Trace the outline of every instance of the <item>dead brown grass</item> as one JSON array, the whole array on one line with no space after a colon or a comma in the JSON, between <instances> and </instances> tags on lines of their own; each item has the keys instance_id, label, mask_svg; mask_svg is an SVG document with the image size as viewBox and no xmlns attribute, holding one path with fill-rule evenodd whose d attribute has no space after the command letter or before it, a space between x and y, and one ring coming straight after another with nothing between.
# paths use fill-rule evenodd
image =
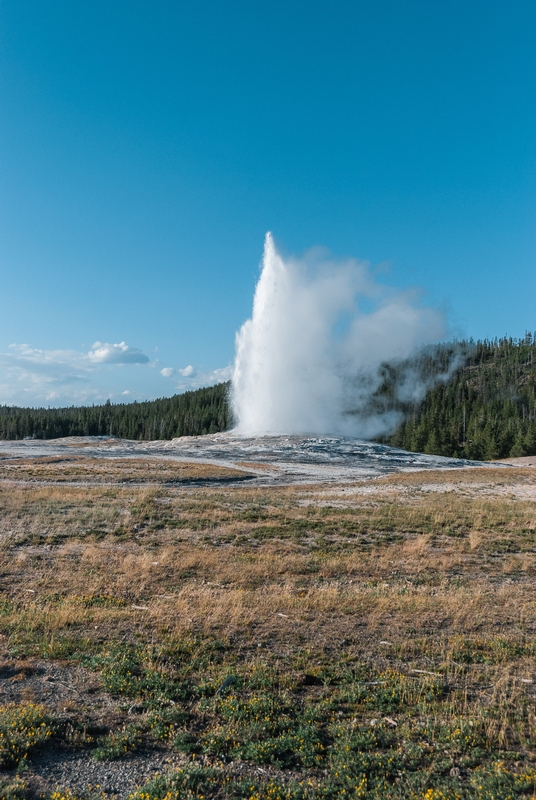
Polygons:
<instances>
[{"instance_id":1,"label":"dead brown grass","mask_svg":"<svg viewBox=\"0 0 536 800\"><path fill-rule=\"evenodd\" d=\"M225 481L242 480L250 476L245 471L216 465L197 462L179 462L170 460L117 458L112 457L88 458L77 456L60 457L49 456L34 458L13 458L0 460L0 481L34 482L113 484L117 483L166 484L205 481Z\"/></svg>"},{"instance_id":2,"label":"dead brown grass","mask_svg":"<svg viewBox=\"0 0 536 800\"><path fill-rule=\"evenodd\" d=\"M426 470L396 473L378 479L378 483L400 486L404 485L419 486L423 484L462 484L500 486L513 484L521 482L535 486L535 479L531 468L507 466L501 467L497 466L493 467L450 469L446 470Z\"/></svg>"},{"instance_id":3,"label":"dead brown grass","mask_svg":"<svg viewBox=\"0 0 536 800\"><path fill-rule=\"evenodd\" d=\"M150 629L160 635L190 631L243 637L245 641L336 641L360 631L364 642L385 639L401 645L409 635L521 634L531 628L536 608L534 531L536 527L536 503L502 497L481 497L450 490L453 484L502 486L505 480L536 486L536 476L528 470L469 470L395 475L353 486L342 507L335 504L344 487L322 490L322 504L314 505L318 487L140 488L125 486L106 487L32 486L34 475L53 477L60 483L76 474L109 475L108 469L151 482L161 469L163 483L173 476L227 475L227 470L204 469L205 465L158 464L120 460L110 463L80 459L41 459L37 463L3 464L1 469L28 476L27 485L0 487L0 567L5 595L16 600L17 625L33 635L98 632L99 636ZM118 600L107 607L86 606L80 598L100 595ZM437 491L418 491L422 485L438 487ZM408 499L407 486L417 490Z\"/></svg>"}]
</instances>

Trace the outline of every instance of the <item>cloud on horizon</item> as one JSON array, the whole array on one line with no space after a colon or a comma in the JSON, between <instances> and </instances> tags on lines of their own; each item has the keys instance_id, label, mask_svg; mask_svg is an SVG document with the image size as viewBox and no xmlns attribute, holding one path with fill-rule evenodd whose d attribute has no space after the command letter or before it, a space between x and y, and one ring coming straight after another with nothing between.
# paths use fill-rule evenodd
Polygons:
<instances>
[{"instance_id":1,"label":"cloud on horizon","mask_svg":"<svg viewBox=\"0 0 536 800\"><path fill-rule=\"evenodd\" d=\"M189 373L189 367L182 370L178 370L182 377L177 383L175 387L178 392L204 387L226 382L230 380L232 376L232 366L225 367L209 371L196 370L192 368L193 372Z\"/></svg>"},{"instance_id":2,"label":"cloud on horizon","mask_svg":"<svg viewBox=\"0 0 536 800\"><path fill-rule=\"evenodd\" d=\"M188 367L176 369L171 367L166 367L160 370L160 374L167 379L171 378L175 376L180 376L177 383L175 385L175 389L179 392L199 388L229 381L232 375L232 367L230 366L209 371L197 369L191 365L186 366Z\"/></svg>"},{"instance_id":3,"label":"cloud on horizon","mask_svg":"<svg viewBox=\"0 0 536 800\"><path fill-rule=\"evenodd\" d=\"M96 341L88 352L67 349L63 350L50 350L34 348L27 344L11 344L6 352L0 352L0 404L27 406L49 405L54 406L80 405L103 402L108 399L117 402L151 399L173 392L181 392L228 380L231 373L230 367L210 372L200 371L190 365L181 369L166 367L159 369L159 361L153 361L140 349L129 346L126 342L112 343ZM162 378L170 378L174 376L178 377L178 383L172 382L167 391L163 391L164 382Z\"/></svg>"}]
</instances>

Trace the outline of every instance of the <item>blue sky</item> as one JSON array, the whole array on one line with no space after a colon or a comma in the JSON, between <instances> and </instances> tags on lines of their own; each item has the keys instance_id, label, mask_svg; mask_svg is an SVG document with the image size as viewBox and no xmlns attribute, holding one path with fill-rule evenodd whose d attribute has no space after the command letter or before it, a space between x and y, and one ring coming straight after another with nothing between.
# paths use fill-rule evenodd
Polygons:
<instances>
[{"instance_id":1,"label":"blue sky","mask_svg":"<svg viewBox=\"0 0 536 800\"><path fill-rule=\"evenodd\" d=\"M535 60L536 6L533 1L379 0L373 2L202 2L115 0L2 0L0 7L0 403L55 405L156 397L224 378L233 358L235 332L249 315L265 231L270 230L287 253L299 253L314 245L326 246L336 257L352 256L385 266L382 279L397 286L422 285L428 303L445 308L453 336L520 336L536 327L536 161Z\"/></svg>"}]
</instances>

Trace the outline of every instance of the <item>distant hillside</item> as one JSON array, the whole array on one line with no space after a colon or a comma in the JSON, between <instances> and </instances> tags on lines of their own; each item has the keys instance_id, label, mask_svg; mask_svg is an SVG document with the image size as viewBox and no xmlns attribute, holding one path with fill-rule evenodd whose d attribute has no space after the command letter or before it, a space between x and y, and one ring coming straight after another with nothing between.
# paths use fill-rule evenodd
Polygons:
<instances>
[{"instance_id":1,"label":"distant hillside","mask_svg":"<svg viewBox=\"0 0 536 800\"><path fill-rule=\"evenodd\" d=\"M462 366L457 369L447 383L440 383L428 392L423 402L405 408L406 420L391 437L385 440L390 444L417 452L489 460L493 459L536 454L536 335L528 334L523 340L505 339L462 343L465 353Z\"/></svg>"},{"instance_id":2,"label":"distant hillside","mask_svg":"<svg viewBox=\"0 0 536 800\"><path fill-rule=\"evenodd\" d=\"M191 391L168 398L138 403L116 404L107 403L99 406L73 407L60 409L0 407L0 439L14 440L29 437L49 439L67 436L77 436L100 435L142 440L169 439L185 435L200 435L226 430L230 425L230 414L227 399L229 384L225 383L212 387Z\"/></svg>"}]
</instances>

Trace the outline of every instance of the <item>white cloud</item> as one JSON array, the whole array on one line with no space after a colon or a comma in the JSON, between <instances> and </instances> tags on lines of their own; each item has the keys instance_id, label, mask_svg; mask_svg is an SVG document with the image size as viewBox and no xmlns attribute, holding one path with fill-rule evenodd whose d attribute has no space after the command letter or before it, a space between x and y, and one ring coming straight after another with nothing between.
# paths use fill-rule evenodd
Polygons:
<instances>
[{"instance_id":1,"label":"white cloud","mask_svg":"<svg viewBox=\"0 0 536 800\"><path fill-rule=\"evenodd\" d=\"M81 366L86 355L74 350L45 350L33 348L26 344L11 344L9 347L10 353L4 355L20 366L32 364L36 367L40 365L49 367L53 365L62 365Z\"/></svg>"},{"instance_id":2,"label":"white cloud","mask_svg":"<svg viewBox=\"0 0 536 800\"><path fill-rule=\"evenodd\" d=\"M220 383L229 381L232 376L233 369L230 365L226 367L217 369L205 374L208 381L212 384Z\"/></svg>"},{"instance_id":3,"label":"white cloud","mask_svg":"<svg viewBox=\"0 0 536 800\"><path fill-rule=\"evenodd\" d=\"M136 364L148 363L149 359L141 350L128 346L124 341L116 344L104 343L96 341L88 353L89 360L94 363Z\"/></svg>"},{"instance_id":4,"label":"white cloud","mask_svg":"<svg viewBox=\"0 0 536 800\"><path fill-rule=\"evenodd\" d=\"M210 371L195 370L190 374L186 376L183 375L184 370L178 370L183 377L176 385L177 391L193 390L199 388L213 385L225 382L230 380L232 373L232 367L229 366Z\"/></svg>"},{"instance_id":5,"label":"white cloud","mask_svg":"<svg viewBox=\"0 0 536 800\"><path fill-rule=\"evenodd\" d=\"M6 352L0 353L0 404L33 405L65 405L95 403L111 398L129 394L140 399L145 399L146 395L143 384L147 382L139 372L141 366L143 374L148 371L142 367L150 361L140 350L130 347L123 342L118 345L97 342L88 353L72 350L49 350L34 348L27 344L11 344ZM131 383L142 383L141 391L124 390L126 379ZM120 380L123 385L117 385Z\"/></svg>"},{"instance_id":6,"label":"white cloud","mask_svg":"<svg viewBox=\"0 0 536 800\"><path fill-rule=\"evenodd\" d=\"M6 352L0 352L0 405L7 404L22 406L61 406L98 404L110 399L115 402L152 399L162 395L161 376L175 379L168 384L170 393L191 390L229 380L231 371L229 367L212 371L199 370L190 365L181 370L162 366L156 361L150 361L143 352L124 343L114 344L96 342L88 353L70 349L60 350L49 350L34 348L27 344L11 344Z\"/></svg>"}]
</instances>

